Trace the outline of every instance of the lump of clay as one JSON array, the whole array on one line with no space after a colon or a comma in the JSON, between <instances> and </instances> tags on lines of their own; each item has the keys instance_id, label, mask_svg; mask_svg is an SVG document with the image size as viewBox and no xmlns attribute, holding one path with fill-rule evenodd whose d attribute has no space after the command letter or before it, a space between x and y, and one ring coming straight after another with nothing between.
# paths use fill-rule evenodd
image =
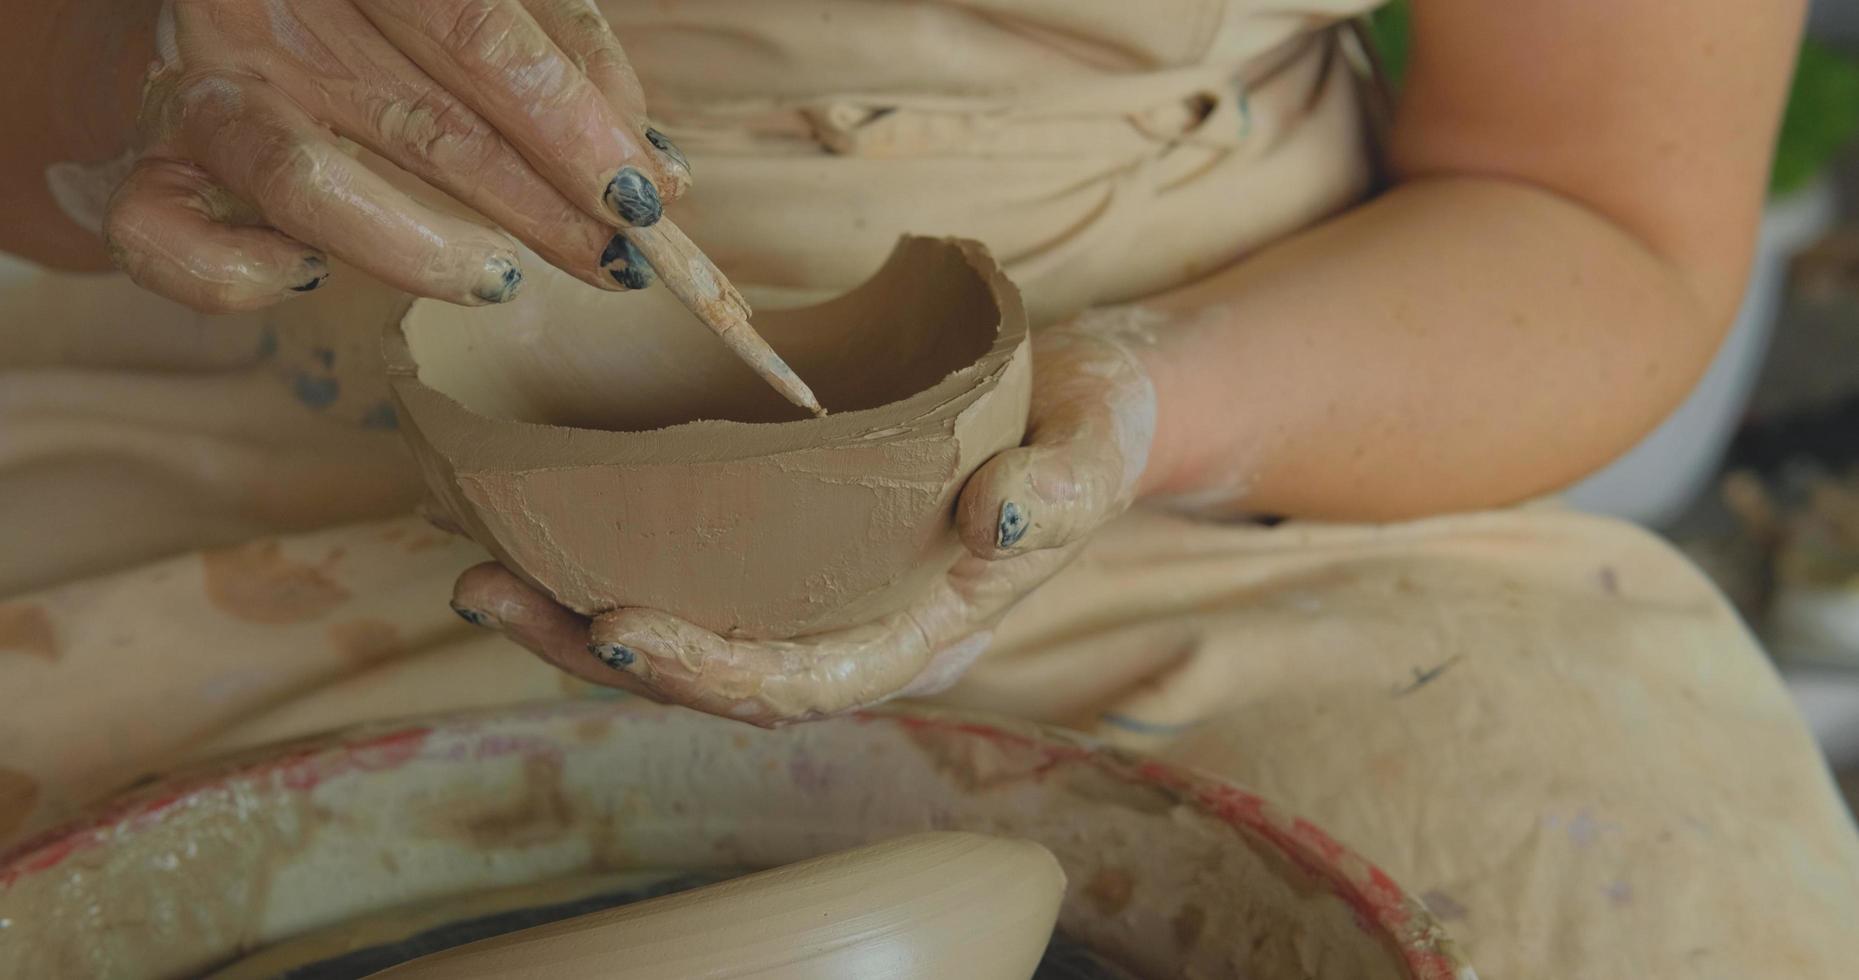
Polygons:
<instances>
[{"instance_id":1,"label":"lump of clay","mask_svg":"<svg viewBox=\"0 0 1859 980\"><path fill-rule=\"evenodd\" d=\"M1027 980L1034 972L1050 937L1065 888L1065 875L1051 853L1033 841L942 831L900 838L660 898L524 930L443 951L373 974L381 980L509 980L546 977L552 980L689 980L693 978L736 977L770 980L943 980Z\"/></svg>"},{"instance_id":2,"label":"lump of clay","mask_svg":"<svg viewBox=\"0 0 1859 980\"><path fill-rule=\"evenodd\" d=\"M522 295L504 306L467 310L429 301L416 302L384 342L390 385L440 520L467 534L508 567L570 608L589 615L623 606L660 609L724 634L777 639L865 621L904 606L960 556L951 512L962 483L990 455L1020 443L1026 422L1031 371L1025 314L1016 292L980 244L906 237L874 278L847 294L813 307L758 312L754 326L813 389L832 415L815 420L783 401L662 289L604 294L533 261Z\"/></svg>"}]
</instances>

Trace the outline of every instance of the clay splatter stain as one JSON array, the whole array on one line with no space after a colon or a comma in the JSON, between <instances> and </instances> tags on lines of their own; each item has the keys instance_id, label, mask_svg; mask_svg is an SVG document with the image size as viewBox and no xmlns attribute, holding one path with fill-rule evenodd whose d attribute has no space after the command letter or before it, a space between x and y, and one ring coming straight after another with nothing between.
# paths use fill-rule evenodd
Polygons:
<instances>
[{"instance_id":1,"label":"clay splatter stain","mask_svg":"<svg viewBox=\"0 0 1859 980\"><path fill-rule=\"evenodd\" d=\"M361 426L366 429L382 431L390 431L398 429L398 413L394 406L387 402L380 402L370 408L360 419Z\"/></svg>"},{"instance_id":2,"label":"clay splatter stain","mask_svg":"<svg viewBox=\"0 0 1859 980\"><path fill-rule=\"evenodd\" d=\"M301 404L314 409L323 409L334 403L340 395L340 384L336 379L316 377L305 373L298 373L291 378L291 387L294 395Z\"/></svg>"},{"instance_id":3,"label":"clay splatter stain","mask_svg":"<svg viewBox=\"0 0 1859 980\"><path fill-rule=\"evenodd\" d=\"M406 647L399 630L393 623L380 619L364 618L332 624L328 629L328 636L332 645L345 660L358 664L368 664L398 656L405 651Z\"/></svg>"},{"instance_id":4,"label":"clay splatter stain","mask_svg":"<svg viewBox=\"0 0 1859 980\"><path fill-rule=\"evenodd\" d=\"M1616 570L1610 566L1603 566L1598 570L1597 577L1600 588L1603 593L1610 596L1617 596L1620 592L1619 578Z\"/></svg>"},{"instance_id":5,"label":"clay splatter stain","mask_svg":"<svg viewBox=\"0 0 1859 980\"><path fill-rule=\"evenodd\" d=\"M415 554L445 545L452 540L449 536L426 533L421 533L408 538L403 546L407 553Z\"/></svg>"},{"instance_id":6,"label":"clay splatter stain","mask_svg":"<svg viewBox=\"0 0 1859 980\"><path fill-rule=\"evenodd\" d=\"M0 651L17 652L40 657L48 661L56 661L60 652L53 623L43 607L35 603L17 602L13 603L0 603Z\"/></svg>"},{"instance_id":7,"label":"clay splatter stain","mask_svg":"<svg viewBox=\"0 0 1859 980\"><path fill-rule=\"evenodd\" d=\"M812 796L824 796L830 792L835 781L830 764L819 762L803 752L797 752L788 765L789 778L802 793Z\"/></svg>"},{"instance_id":8,"label":"clay splatter stain","mask_svg":"<svg viewBox=\"0 0 1859 980\"><path fill-rule=\"evenodd\" d=\"M0 766L0 841L4 841L25 822L40 794L39 782L21 771Z\"/></svg>"},{"instance_id":9,"label":"clay splatter stain","mask_svg":"<svg viewBox=\"0 0 1859 980\"><path fill-rule=\"evenodd\" d=\"M284 556L277 540L265 540L202 554L204 589L209 600L219 610L236 619L270 625L290 624L318 618L351 597L349 592L329 576L323 567L295 561Z\"/></svg>"},{"instance_id":10,"label":"clay splatter stain","mask_svg":"<svg viewBox=\"0 0 1859 980\"><path fill-rule=\"evenodd\" d=\"M1083 894L1104 916L1116 916L1128 906L1133 896L1134 882L1129 873L1116 869L1107 868L1099 871L1084 887Z\"/></svg>"},{"instance_id":11,"label":"clay splatter stain","mask_svg":"<svg viewBox=\"0 0 1859 980\"><path fill-rule=\"evenodd\" d=\"M1191 949L1197 945L1205 928L1206 912L1200 905L1188 904L1183 906L1171 920L1171 932L1178 948L1184 950Z\"/></svg>"},{"instance_id":12,"label":"clay splatter stain","mask_svg":"<svg viewBox=\"0 0 1859 980\"><path fill-rule=\"evenodd\" d=\"M612 730L613 720L610 716L600 715L578 721L573 728L575 736L584 743L596 744L604 740Z\"/></svg>"},{"instance_id":13,"label":"clay splatter stain","mask_svg":"<svg viewBox=\"0 0 1859 980\"><path fill-rule=\"evenodd\" d=\"M1413 668L1412 673L1413 679L1411 683L1395 690L1395 696L1399 697L1411 694L1432 683L1461 661L1462 656L1455 656L1434 667L1425 669Z\"/></svg>"},{"instance_id":14,"label":"clay splatter stain","mask_svg":"<svg viewBox=\"0 0 1859 980\"><path fill-rule=\"evenodd\" d=\"M530 845L559 838L571 829L573 822L571 807L562 785L562 762L557 758L540 756L527 759L524 764L523 789L512 798L498 800L491 806L461 806L455 802L436 808L434 813L440 835L458 837L478 847L499 848Z\"/></svg>"}]
</instances>

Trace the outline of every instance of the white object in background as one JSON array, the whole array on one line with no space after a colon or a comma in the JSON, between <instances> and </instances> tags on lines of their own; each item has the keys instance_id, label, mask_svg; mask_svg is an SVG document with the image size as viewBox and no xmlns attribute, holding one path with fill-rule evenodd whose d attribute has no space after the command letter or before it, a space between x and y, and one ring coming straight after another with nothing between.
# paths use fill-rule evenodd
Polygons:
<instances>
[{"instance_id":1,"label":"white object in background","mask_svg":"<svg viewBox=\"0 0 1859 980\"><path fill-rule=\"evenodd\" d=\"M1762 364L1783 302L1789 262L1795 254L1831 227L1838 205L1830 182L1823 181L1770 203L1765 213L1743 304L1715 359L1688 398L1661 425L1622 457L1569 490L1563 498L1578 509L1627 519L1655 528L1667 526L1683 513L1713 479L1738 423Z\"/></svg>"},{"instance_id":2,"label":"white object in background","mask_svg":"<svg viewBox=\"0 0 1859 980\"><path fill-rule=\"evenodd\" d=\"M1830 665L1854 671L1854 686L1859 689L1859 580L1849 584L1820 586L1786 585L1778 589L1763 632L1764 642L1779 660L1793 663Z\"/></svg>"},{"instance_id":3,"label":"white object in background","mask_svg":"<svg viewBox=\"0 0 1859 980\"><path fill-rule=\"evenodd\" d=\"M1797 706L1833 769L1837 771L1859 765L1859 671L1783 667L1783 677Z\"/></svg>"}]
</instances>

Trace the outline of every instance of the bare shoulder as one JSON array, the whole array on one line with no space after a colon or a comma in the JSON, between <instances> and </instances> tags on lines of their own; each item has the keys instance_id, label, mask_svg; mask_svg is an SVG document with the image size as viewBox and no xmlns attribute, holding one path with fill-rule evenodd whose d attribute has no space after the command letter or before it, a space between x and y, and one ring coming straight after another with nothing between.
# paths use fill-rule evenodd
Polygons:
<instances>
[{"instance_id":1,"label":"bare shoulder","mask_svg":"<svg viewBox=\"0 0 1859 980\"><path fill-rule=\"evenodd\" d=\"M1579 201L1617 223L1677 266L1711 306L1734 304L1762 203L1773 144L1804 19L1806 0L1561 0L1414 0L1414 56L1391 147L1397 173L1407 177L1468 174L1514 178Z\"/></svg>"}]
</instances>

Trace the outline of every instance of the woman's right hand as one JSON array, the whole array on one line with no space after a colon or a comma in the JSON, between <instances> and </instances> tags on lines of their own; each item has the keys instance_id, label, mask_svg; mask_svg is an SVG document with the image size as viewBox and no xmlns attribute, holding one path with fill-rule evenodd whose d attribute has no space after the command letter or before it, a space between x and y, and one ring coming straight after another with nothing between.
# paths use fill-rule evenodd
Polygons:
<instances>
[{"instance_id":1,"label":"woman's right hand","mask_svg":"<svg viewBox=\"0 0 1859 980\"><path fill-rule=\"evenodd\" d=\"M135 164L112 195L103 230L113 259L141 286L205 311L251 310L322 284L330 255L406 292L467 305L501 302L513 297L523 277L513 243L501 232L421 204L340 148L336 135L366 147L478 212L570 275L606 289L636 288L649 282L650 270L615 229L651 225L690 182L681 153L646 123L641 88L614 35L590 0L166 0L157 37L158 58L139 113Z\"/></svg>"}]
</instances>

